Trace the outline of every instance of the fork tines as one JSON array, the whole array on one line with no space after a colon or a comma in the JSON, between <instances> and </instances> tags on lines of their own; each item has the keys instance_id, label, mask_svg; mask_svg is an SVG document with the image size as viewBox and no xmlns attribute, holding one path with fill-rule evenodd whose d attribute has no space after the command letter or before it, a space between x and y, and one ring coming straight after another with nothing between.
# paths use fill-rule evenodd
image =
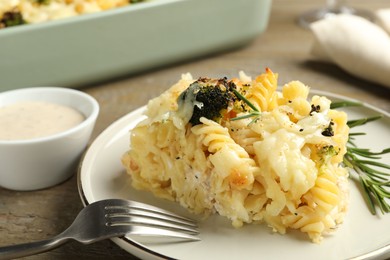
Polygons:
<instances>
[{"instance_id":1,"label":"fork tines","mask_svg":"<svg viewBox=\"0 0 390 260\"><path fill-rule=\"evenodd\" d=\"M192 220L154 206L138 202L123 200L120 201L116 200L105 207L106 212L107 224L112 226L117 225L139 225L147 227L153 227L165 229L173 231L183 232L194 235L199 233L196 223Z\"/></svg>"}]
</instances>

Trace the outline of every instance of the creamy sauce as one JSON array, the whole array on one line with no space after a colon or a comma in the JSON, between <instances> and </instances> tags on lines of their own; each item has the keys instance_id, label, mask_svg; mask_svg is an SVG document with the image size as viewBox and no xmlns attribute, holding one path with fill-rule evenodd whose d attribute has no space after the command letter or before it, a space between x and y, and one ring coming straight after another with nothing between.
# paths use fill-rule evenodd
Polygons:
<instances>
[{"instance_id":1,"label":"creamy sauce","mask_svg":"<svg viewBox=\"0 0 390 260\"><path fill-rule=\"evenodd\" d=\"M0 108L0 140L22 140L48 136L67 130L81 123L85 118L80 112L70 107L52 103L44 102L27 101L25 102L20 102L5 106Z\"/></svg>"}]
</instances>

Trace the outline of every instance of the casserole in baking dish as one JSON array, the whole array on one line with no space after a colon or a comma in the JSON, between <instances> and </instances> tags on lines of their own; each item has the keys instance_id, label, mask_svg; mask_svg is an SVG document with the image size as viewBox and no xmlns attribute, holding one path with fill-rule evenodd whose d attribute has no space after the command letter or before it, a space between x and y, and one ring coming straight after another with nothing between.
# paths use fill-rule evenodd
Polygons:
<instances>
[{"instance_id":1,"label":"casserole in baking dish","mask_svg":"<svg viewBox=\"0 0 390 260\"><path fill-rule=\"evenodd\" d=\"M16 88L47 85L70 87L79 87L95 82L130 74L203 55L244 45L266 29L272 0L225 1L221 0L152 0L105 11L41 23L10 27L0 30L0 91Z\"/></svg>"}]
</instances>

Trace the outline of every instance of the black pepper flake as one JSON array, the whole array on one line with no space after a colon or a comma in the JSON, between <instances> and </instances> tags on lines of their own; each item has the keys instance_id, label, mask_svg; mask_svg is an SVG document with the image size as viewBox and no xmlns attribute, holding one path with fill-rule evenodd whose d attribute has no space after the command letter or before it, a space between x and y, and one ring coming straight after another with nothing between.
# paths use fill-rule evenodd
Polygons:
<instances>
[{"instance_id":1,"label":"black pepper flake","mask_svg":"<svg viewBox=\"0 0 390 260\"><path fill-rule=\"evenodd\" d=\"M311 110L309 114L310 115L312 115L313 112L317 112L318 113L319 112L321 108L320 105L316 105L316 106L313 104L311 104Z\"/></svg>"},{"instance_id":2,"label":"black pepper flake","mask_svg":"<svg viewBox=\"0 0 390 260\"><path fill-rule=\"evenodd\" d=\"M327 126L321 134L324 136L328 136L329 137L334 136L334 132L332 127L334 123L332 122L330 122L328 126L328 128Z\"/></svg>"},{"instance_id":3,"label":"black pepper flake","mask_svg":"<svg viewBox=\"0 0 390 260\"><path fill-rule=\"evenodd\" d=\"M178 156L177 158L176 156L176 160L178 160L182 158Z\"/></svg>"},{"instance_id":4,"label":"black pepper flake","mask_svg":"<svg viewBox=\"0 0 390 260\"><path fill-rule=\"evenodd\" d=\"M298 131L303 132L304 129L301 129Z\"/></svg>"},{"instance_id":5,"label":"black pepper flake","mask_svg":"<svg viewBox=\"0 0 390 260\"><path fill-rule=\"evenodd\" d=\"M292 100L288 100L288 103L292 103Z\"/></svg>"}]
</instances>

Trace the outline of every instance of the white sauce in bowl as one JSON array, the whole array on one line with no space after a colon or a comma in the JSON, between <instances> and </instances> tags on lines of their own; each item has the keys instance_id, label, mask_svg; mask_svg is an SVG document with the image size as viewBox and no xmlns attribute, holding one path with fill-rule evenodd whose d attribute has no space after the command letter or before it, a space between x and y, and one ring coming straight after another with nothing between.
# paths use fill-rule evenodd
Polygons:
<instances>
[{"instance_id":1,"label":"white sauce in bowl","mask_svg":"<svg viewBox=\"0 0 390 260\"><path fill-rule=\"evenodd\" d=\"M70 107L48 102L28 101L24 101L0 107L0 140L21 140L32 139L51 135L65 131L81 123L86 118L80 112Z\"/></svg>"}]
</instances>

